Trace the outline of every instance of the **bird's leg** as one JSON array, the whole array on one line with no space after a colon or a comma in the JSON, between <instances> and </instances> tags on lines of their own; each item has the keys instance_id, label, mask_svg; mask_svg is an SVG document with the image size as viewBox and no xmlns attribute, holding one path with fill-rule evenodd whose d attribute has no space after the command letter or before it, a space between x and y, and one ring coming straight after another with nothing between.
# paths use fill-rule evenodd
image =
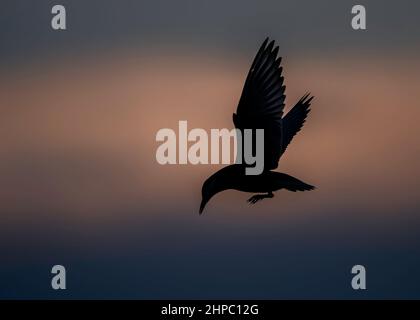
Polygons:
<instances>
[{"instance_id":1,"label":"bird's leg","mask_svg":"<svg viewBox=\"0 0 420 320\"><path fill-rule=\"evenodd\" d=\"M254 204L259 201L265 198L273 198L274 196L275 195L271 191L266 194L261 194L255 195L248 199L248 203L253 204Z\"/></svg>"}]
</instances>

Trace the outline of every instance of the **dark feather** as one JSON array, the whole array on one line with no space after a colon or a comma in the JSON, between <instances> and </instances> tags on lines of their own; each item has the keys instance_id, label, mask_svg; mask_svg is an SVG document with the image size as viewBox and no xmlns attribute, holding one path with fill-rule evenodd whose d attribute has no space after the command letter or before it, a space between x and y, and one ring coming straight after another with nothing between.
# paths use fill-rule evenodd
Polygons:
<instances>
[{"instance_id":1,"label":"dark feather","mask_svg":"<svg viewBox=\"0 0 420 320\"><path fill-rule=\"evenodd\" d=\"M281 153L282 155L293 138L301 129L306 120L307 116L310 111L310 107L313 97L308 93L303 96L296 104L283 118L283 128L282 151Z\"/></svg>"},{"instance_id":2,"label":"dark feather","mask_svg":"<svg viewBox=\"0 0 420 320\"><path fill-rule=\"evenodd\" d=\"M284 79L281 75L282 71L281 63L281 59L278 55L279 47L274 45L274 40L269 43L268 37L263 43L257 53L252 64L245 82L241 97L238 105L236 114L233 115L233 120L235 127L243 131L245 129L264 129L265 136L264 137L264 166L267 170L276 168L282 149L281 137L282 129L281 118L283 114L285 95L285 87L283 84Z\"/></svg>"}]
</instances>

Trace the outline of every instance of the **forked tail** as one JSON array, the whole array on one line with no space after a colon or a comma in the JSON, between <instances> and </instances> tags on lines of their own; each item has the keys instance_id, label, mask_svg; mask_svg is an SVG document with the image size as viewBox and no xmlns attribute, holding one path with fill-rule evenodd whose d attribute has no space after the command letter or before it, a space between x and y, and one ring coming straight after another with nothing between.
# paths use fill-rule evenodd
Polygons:
<instances>
[{"instance_id":1,"label":"forked tail","mask_svg":"<svg viewBox=\"0 0 420 320\"><path fill-rule=\"evenodd\" d=\"M293 192L300 191L307 191L314 190L315 186L310 185L296 178L289 175L282 173L278 173L282 175L282 177L283 187L288 190Z\"/></svg>"}]
</instances>

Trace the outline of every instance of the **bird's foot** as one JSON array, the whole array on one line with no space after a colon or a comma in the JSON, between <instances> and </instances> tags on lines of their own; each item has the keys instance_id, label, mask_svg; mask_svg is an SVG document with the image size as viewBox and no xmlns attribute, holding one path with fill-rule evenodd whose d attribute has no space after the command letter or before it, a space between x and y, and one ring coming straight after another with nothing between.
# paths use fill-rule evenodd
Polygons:
<instances>
[{"instance_id":1,"label":"bird's foot","mask_svg":"<svg viewBox=\"0 0 420 320\"><path fill-rule=\"evenodd\" d=\"M258 194L253 196L246 201L250 204L255 204L257 202L266 198L273 198L274 196L275 195L271 192L270 192L266 194Z\"/></svg>"}]
</instances>

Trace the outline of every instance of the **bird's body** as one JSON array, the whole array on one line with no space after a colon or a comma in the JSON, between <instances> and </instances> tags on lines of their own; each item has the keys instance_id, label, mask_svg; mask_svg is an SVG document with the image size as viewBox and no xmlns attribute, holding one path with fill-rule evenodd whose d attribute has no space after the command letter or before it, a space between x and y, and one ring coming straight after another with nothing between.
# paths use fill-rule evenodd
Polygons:
<instances>
[{"instance_id":1,"label":"bird's body","mask_svg":"<svg viewBox=\"0 0 420 320\"><path fill-rule=\"evenodd\" d=\"M225 190L231 189L244 192L257 193L271 193L283 189L287 189L291 191L298 191L311 190L313 187L287 174L268 170L266 170L259 175L246 175L245 170L246 166L241 164L233 164L225 167L217 172L208 179L212 182L216 180L218 185Z\"/></svg>"},{"instance_id":2,"label":"bird's body","mask_svg":"<svg viewBox=\"0 0 420 320\"><path fill-rule=\"evenodd\" d=\"M281 75L282 71L280 64L281 58L277 56L279 48L274 46L274 41L268 42L268 37L261 46L252 64L245 83L236 113L232 114L235 127L242 132L246 129L264 129L264 171L258 175L247 175L245 171L248 165L242 164L230 165L220 170L208 178L203 185L202 192L202 200L200 208L201 214L207 202L217 193L230 189L246 192L257 193L265 193L255 195L248 200L252 204L265 198L273 198L273 192L282 189L286 189L290 191L303 191L315 189L314 187L286 174L272 171L278 167L279 160L294 136L300 131L310 110L310 103L313 98L306 93L287 114L283 116L285 93L284 79Z\"/></svg>"}]
</instances>

